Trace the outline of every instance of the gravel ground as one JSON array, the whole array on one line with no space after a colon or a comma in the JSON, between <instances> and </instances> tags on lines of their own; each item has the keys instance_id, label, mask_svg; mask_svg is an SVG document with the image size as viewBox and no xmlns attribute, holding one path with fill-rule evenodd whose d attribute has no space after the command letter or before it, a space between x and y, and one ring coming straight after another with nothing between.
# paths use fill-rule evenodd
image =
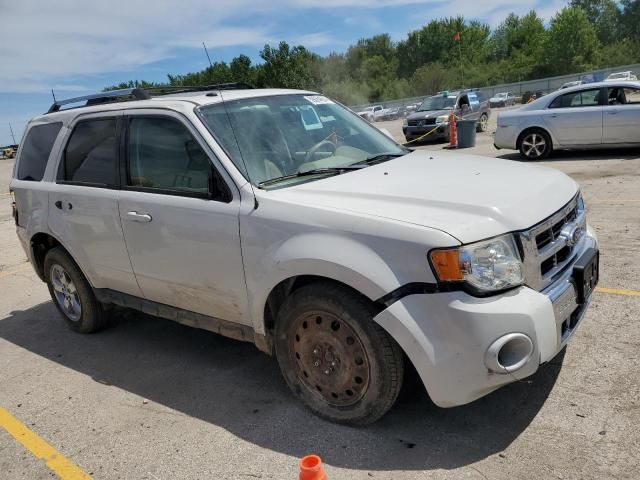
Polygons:
<instances>
[{"instance_id":1,"label":"gravel ground","mask_svg":"<svg viewBox=\"0 0 640 480\"><path fill-rule=\"evenodd\" d=\"M370 428L348 428L327 423L311 415L290 396L274 361L250 345L133 312L122 313L114 326L96 335L77 335L66 329L50 301L46 288L27 265L14 231L7 189L13 161L0 160L0 401L0 405L96 479L297 479L297 458L312 451L322 456L330 479L476 479L553 478L567 479L638 478L640 463L640 335L639 317L640 297L596 293L593 304L566 351L529 378L506 387L469 405L447 410L433 406L417 379L410 377L399 401L389 414ZM566 172L582 184L590 221L598 233L602 255L601 287L640 290L640 271L634 261L640 250L640 150L561 153L543 164ZM0 479L49 479L52 473L0 427ZM466 152L518 160L514 152L494 150L489 134L481 134L476 147ZM401 121L378 123L399 137ZM443 144L419 146L439 151Z\"/></svg>"}]
</instances>

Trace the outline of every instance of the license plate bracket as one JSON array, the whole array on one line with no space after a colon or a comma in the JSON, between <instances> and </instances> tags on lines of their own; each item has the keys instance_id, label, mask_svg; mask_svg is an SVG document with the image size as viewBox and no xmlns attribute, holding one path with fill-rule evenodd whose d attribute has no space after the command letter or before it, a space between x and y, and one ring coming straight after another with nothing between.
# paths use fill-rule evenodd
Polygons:
<instances>
[{"instance_id":1,"label":"license plate bracket","mask_svg":"<svg viewBox=\"0 0 640 480\"><path fill-rule=\"evenodd\" d=\"M573 266L573 278L575 283L577 294L576 303L580 305L585 303L589 299L599 280L599 251L593 248L588 248Z\"/></svg>"}]
</instances>

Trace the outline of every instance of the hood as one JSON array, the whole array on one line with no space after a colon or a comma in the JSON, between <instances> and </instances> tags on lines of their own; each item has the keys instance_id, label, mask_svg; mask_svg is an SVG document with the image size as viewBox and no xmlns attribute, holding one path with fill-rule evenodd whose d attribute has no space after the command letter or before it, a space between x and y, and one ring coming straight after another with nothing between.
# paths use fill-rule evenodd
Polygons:
<instances>
[{"instance_id":1,"label":"hood","mask_svg":"<svg viewBox=\"0 0 640 480\"><path fill-rule=\"evenodd\" d=\"M407 116L407 120L418 120L430 118L435 118L442 115L448 115L453 111L450 109L441 109L443 110L422 111L418 111Z\"/></svg>"},{"instance_id":2,"label":"hood","mask_svg":"<svg viewBox=\"0 0 640 480\"><path fill-rule=\"evenodd\" d=\"M437 229L452 235L463 243L469 243L513 231L527 229L550 216L571 200L578 190L576 182L562 172L550 168L513 161L453 153L414 151L408 155L366 168L319 180L271 191L264 194L292 203L354 212L381 218L386 218Z\"/></svg>"}]
</instances>

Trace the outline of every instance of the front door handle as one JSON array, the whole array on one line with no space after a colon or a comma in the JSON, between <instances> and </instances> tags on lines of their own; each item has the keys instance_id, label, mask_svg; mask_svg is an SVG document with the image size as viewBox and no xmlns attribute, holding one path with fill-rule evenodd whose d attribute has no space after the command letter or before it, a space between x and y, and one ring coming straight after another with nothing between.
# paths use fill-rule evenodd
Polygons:
<instances>
[{"instance_id":1,"label":"front door handle","mask_svg":"<svg viewBox=\"0 0 640 480\"><path fill-rule=\"evenodd\" d=\"M610 111L606 113L608 113L608 115L615 115L619 112L617 111Z\"/></svg>"},{"instance_id":2,"label":"front door handle","mask_svg":"<svg viewBox=\"0 0 640 480\"><path fill-rule=\"evenodd\" d=\"M141 214L135 211L131 211L127 213L127 219L134 221L143 223L147 223L152 221L152 219L151 215L147 214Z\"/></svg>"}]
</instances>

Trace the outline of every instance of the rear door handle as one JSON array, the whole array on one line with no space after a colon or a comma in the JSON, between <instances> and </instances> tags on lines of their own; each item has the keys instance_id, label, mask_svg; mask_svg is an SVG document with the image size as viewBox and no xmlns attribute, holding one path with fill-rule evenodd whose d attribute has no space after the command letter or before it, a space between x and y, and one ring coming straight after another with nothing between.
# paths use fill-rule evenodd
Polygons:
<instances>
[{"instance_id":1,"label":"rear door handle","mask_svg":"<svg viewBox=\"0 0 640 480\"><path fill-rule=\"evenodd\" d=\"M152 221L152 219L151 215L147 214L142 214L135 211L131 211L126 214L127 215L127 219L138 222L143 223L147 223Z\"/></svg>"},{"instance_id":2,"label":"rear door handle","mask_svg":"<svg viewBox=\"0 0 640 480\"><path fill-rule=\"evenodd\" d=\"M615 115L619 112L617 111L610 111L606 113L608 113L608 115Z\"/></svg>"}]
</instances>

